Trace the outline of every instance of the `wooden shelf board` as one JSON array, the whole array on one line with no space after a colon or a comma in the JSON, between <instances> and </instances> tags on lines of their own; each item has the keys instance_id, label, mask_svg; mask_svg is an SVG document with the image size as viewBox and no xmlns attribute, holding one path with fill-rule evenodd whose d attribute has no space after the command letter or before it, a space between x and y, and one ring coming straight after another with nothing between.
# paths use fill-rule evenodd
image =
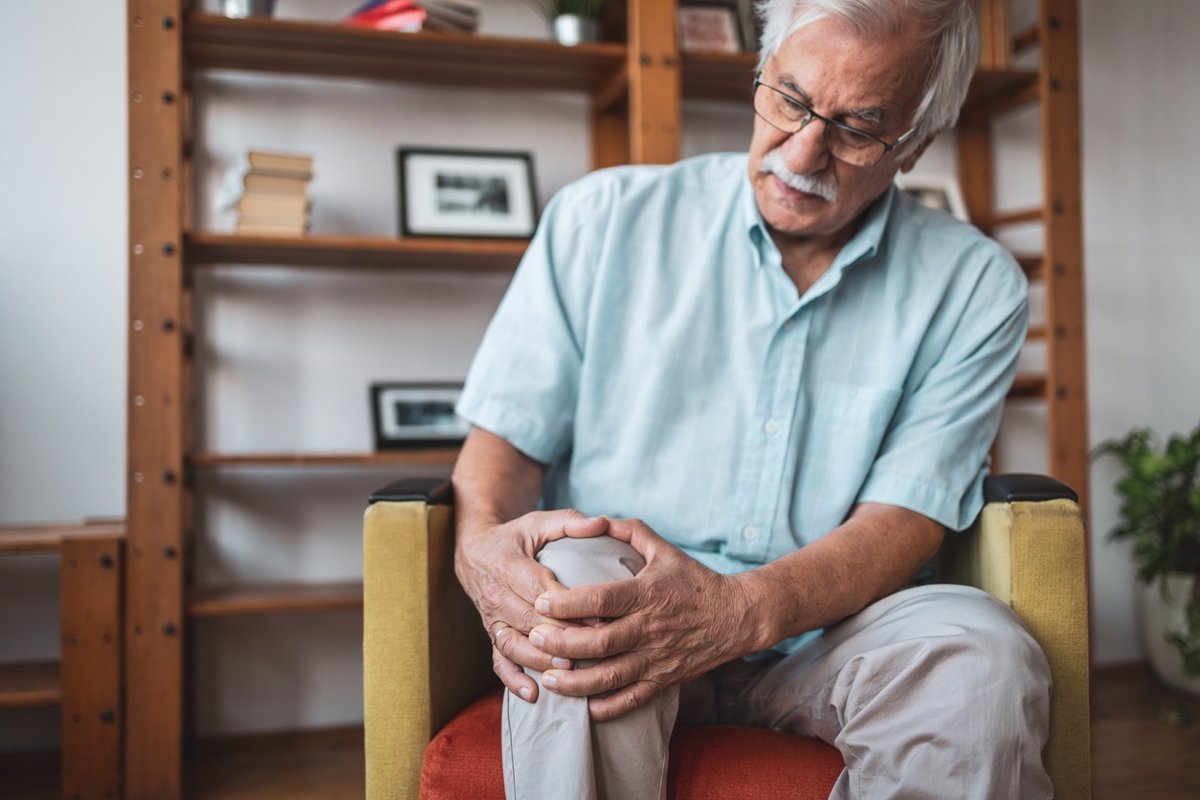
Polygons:
<instances>
[{"instance_id":1,"label":"wooden shelf board","mask_svg":"<svg viewBox=\"0 0 1200 800\"><path fill-rule=\"evenodd\" d=\"M184 26L185 59L191 68L204 69L220 68L333 77L357 78L470 88L598 92L625 66L626 50L623 44L597 43L568 47L546 40L426 32L407 34L348 27L330 23L269 19L229 19L217 14L190 14Z\"/></svg>"},{"instance_id":2,"label":"wooden shelf board","mask_svg":"<svg viewBox=\"0 0 1200 800\"><path fill-rule=\"evenodd\" d=\"M362 583L309 584L293 583L281 583L245 586L211 587L195 590L187 601L188 613L193 617L208 617L362 609Z\"/></svg>"},{"instance_id":3,"label":"wooden shelf board","mask_svg":"<svg viewBox=\"0 0 1200 800\"><path fill-rule=\"evenodd\" d=\"M16 663L0 664L0 708L14 708L58 705L61 701L62 695L59 662L37 662L35 663Z\"/></svg>"},{"instance_id":4,"label":"wooden shelf board","mask_svg":"<svg viewBox=\"0 0 1200 800\"><path fill-rule=\"evenodd\" d=\"M201 453L192 455L189 460L192 466L199 469L250 467L295 467L394 467L417 466L452 466L457 457L459 448L455 447L436 447L373 453L351 454L307 454L297 453L237 454Z\"/></svg>"},{"instance_id":5,"label":"wooden shelf board","mask_svg":"<svg viewBox=\"0 0 1200 800\"><path fill-rule=\"evenodd\" d=\"M62 540L67 537L99 537L124 536L124 527L122 523L98 523L94 524L73 522L75 523L51 523L31 525L0 526L0 555L55 552L60 549Z\"/></svg>"},{"instance_id":6,"label":"wooden shelf board","mask_svg":"<svg viewBox=\"0 0 1200 800\"><path fill-rule=\"evenodd\" d=\"M460 270L504 273L514 271L528 245L527 240L413 238L320 235L288 237L269 237L199 232L185 233L185 255L192 266L241 265L276 265L306 267L384 269L397 270Z\"/></svg>"},{"instance_id":7,"label":"wooden shelf board","mask_svg":"<svg viewBox=\"0 0 1200 800\"><path fill-rule=\"evenodd\" d=\"M1047 383L1045 376L1033 375L1018 375L1008 396L1011 399L1019 399L1042 398L1046 396Z\"/></svg>"},{"instance_id":8,"label":"wooden shelf board","mask_svg":"<svg viewBox=\"0 0 1200 800\"><path fill-rule=\"evenodd\" d=\"M752 53L729 54L711 53L682 54L682 95L686 99L750 104L752 85L758 56ZM966 105L975 108L984 108L992 102L1021 92L1036 84L1038 76L1037 71L1013 69L981 69L976 72L971 84Z\"/></svg>"},{"instance_id":9,"label":"wooden shelf board","mask_svg":"<svg viewBox=\"0 0 1200 800\"><path fill-rule=\"evenodd\" d=\"M1027 279L1032 280L1036 280L1042 278L1044 259L1042 255L1033 253L1013 253L1014 257L1026 275Z\"/></svg>"}]
</instances>

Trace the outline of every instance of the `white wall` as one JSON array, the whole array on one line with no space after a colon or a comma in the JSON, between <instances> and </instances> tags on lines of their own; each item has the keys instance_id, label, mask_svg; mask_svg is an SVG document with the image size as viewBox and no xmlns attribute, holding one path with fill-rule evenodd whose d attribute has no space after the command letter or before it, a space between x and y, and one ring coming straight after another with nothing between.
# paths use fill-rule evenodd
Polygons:
<instances>
[{"instance_id":1,"label":"white wall","mask_svg":"<svg viewBox=\"0 0 1200 800\"><path fill-rule=\"evenodd\" d=\"M125 41L123 4L75 3L66 23L61 7L7 3L0 12L0 500L0 523L123 514L126 261ZM1195 259L1184 253L1185 198L1199 177L1186 132L1196 130L1198 56L1183 38L1200 24L1200 7L1183 0L1136 4L1091 0L1083 3L1084 127L1090 378L1093 442L1143 422L1174 431L1195 425L1200 375L1192 349L1200 324L1187 312L1200 295ZM460 378L504 284L502 277L351 275L258 269L210 274L203 280L206 447L227 451L286 449L357 451L370 447L366 387L370 380ZM228 225L207 211L218 172L251 145L316 153L314 230L389 234L395 231L394 147L420 144L533 150L540 200L587 169L587 114L579 97L443 91L368 83L212 74L197 82L198 162L206 168L198 205L204 227ZM353 723L361 718L358 617L350 613L206 621L197 626L197 721L202 733ZM292 472L271 470L204 475L198 562L200 581L351 578L359 572L362 497L392 473L375 471ZM54 559L0 559L0 661L55 657L57 651ZM1124 550L1101 543L1114 515L1109 467L1093 472L1097 654L1103 662L1137 657L1130 572ZM1015 207L1039 198L1036 113L1026 112L1001 125L1000 202ZM708 105L686 111L685 153L745 148L750 123L743 113ZM1002 458L1007 469L1044 470L1043 414L1026 406L1006 415ZM0 712L0 749L43 745L55 739L55 714ZM541 36L541 24L520 0L489 0L484 32ZM280 1L280 15L335 18L354 2ZM952 173L953 144L942 143L927 153L918 173ZM61 37L63 23L78 28L76 35Z\"/></svg>"}]
</instances>

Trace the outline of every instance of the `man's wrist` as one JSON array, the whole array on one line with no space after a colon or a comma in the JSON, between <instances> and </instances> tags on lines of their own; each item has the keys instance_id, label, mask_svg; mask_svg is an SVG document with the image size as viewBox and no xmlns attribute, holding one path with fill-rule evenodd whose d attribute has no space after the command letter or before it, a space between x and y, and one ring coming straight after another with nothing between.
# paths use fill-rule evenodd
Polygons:
<instances>
[{"instance_id":1,"label":"man's wrist","mask_svg":"<svg viewBox=\"0 0 1200 800\"><path fill-rule=\"evenodd\" d=\"M769 582L759 568L731 575L742 605L739 616L740 620L739 628L743 631L742 644L743 655L767 649L773 646L782 638L777 634L776 603Z\"/></svg>"}]
</instances>

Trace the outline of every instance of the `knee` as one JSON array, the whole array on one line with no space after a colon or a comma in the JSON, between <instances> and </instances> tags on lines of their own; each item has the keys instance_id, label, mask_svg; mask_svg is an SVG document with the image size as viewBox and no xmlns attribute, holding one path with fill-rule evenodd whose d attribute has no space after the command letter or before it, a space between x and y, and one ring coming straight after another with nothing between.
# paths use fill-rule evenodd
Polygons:
<instances>
[{"instance_id":1,"label":"knee","mask_svg":"<svg viewBox=\"0 0 1200 800\"><path fill-rule=\"evenodd\" d=\"M559 582L570 588L622 580L637 574L645 565L644 559L628 544L607 536L578 539L565 538L553 541L545 545L537 555L538 561L552 571Z\"/></svg>"},{"instance_id":2,"label":"knee","mask_svg":"<svg viewBox=\"0 0 1200 800\"><path fill-rule=\"evenodd\" d=\"M955 673L963 692L978 701L990 696L1005 704L1015 702L1036 707L1048 704L1052 676L1044 652L1022 620L1009 608L981 590L957 587L961 590L936 608L938 634L927 640L925 649L926 663L943 675L948 671Z\"/></svg>"}]
</instances>

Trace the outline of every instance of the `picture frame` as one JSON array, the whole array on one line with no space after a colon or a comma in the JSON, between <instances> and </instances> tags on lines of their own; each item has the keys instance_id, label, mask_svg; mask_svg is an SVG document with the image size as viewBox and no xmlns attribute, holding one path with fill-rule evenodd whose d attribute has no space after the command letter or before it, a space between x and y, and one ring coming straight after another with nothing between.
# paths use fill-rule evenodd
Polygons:
<instances>
[{"instance_id":1,"label":"picture frame","mask_svg":"<svg viewBox=\"0 0 1200 800\"><path fill-rule=\"evenodd\" d=\"M537 227L537 211L532 156L529 152L442 149L403 147L397 149L398 203L400 235L408 237L448 237L529 239Z\"/></svg>"},{"instance_id":2,"label":"picture frame","mask_svg":"<svg viewBox=\"0 0 1200 800\"><path fill-rule=\"evenodd\" d=\"M678 8L678 30L680 51L690 53L739 53L743 51L744 39L739 18L739 6L735 3L710 2L691 2L681 3Z\"/></svg>"},{"instance_id":3,"label":"picture frame","mask_svg":"<svg viewBox=\"0 0 1200 800\"><path fill-rule=\"evenodd\" d=\"M375 451L400 450L415 447L444 446L456 446L462 443L470 429L470 424L453 411L463 388L461 383L417 382L378 382L370 385L370 399Z\"/></svg>"},{"instance_id":4,"label":"picture frame","mask_svg":"<svg viewBox=\"0 0 1200 800\"><path fill-rule=\"evenodd\" d=\"M911 195L921 203L930 208L946 211L964 222L970 222L966 206L958 183L954 178L947 176L915 176L904 174L896 174L895 183L899 189Z\"/></svg>"}]
</instances>

